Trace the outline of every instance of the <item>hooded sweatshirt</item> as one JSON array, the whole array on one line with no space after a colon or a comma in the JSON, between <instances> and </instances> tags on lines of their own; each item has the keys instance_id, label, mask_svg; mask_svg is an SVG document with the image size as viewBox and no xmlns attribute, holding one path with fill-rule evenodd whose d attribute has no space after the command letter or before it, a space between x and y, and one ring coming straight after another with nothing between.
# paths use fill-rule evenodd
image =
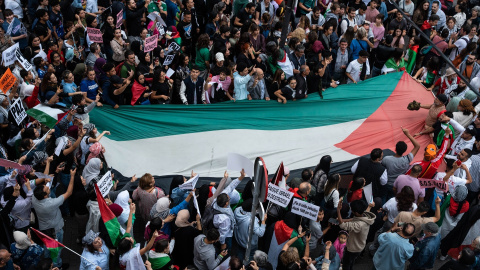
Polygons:
<instances>
[{"instance_id":1,"label":"hooded sweatshirt","mask_svg":"<svg viewBox=\"0 0 480 270\"><path fill-rule=\"evenodd\" d=\"M348 251L353 253L360 252L365 248L367 236L368 236L369 228L374 222L376 217L374 213L368 212L364 212L362 217L354 217L351 221L340 224L340 228L349 232L349 236L347 242L346 247Z\"/></svg>"},{"instance_id":2,"label":"hooded sweatshirt","mask_svg":"<svg viewBox=\"0 0 480 270\"><path fill-rule=\"evenodd\" d=\"M205 235L201 234L194 239L194 263L198 270L212 270L220 263L222 259L222 255L215 256L215 248L213 244L208 244L203 240L207 237Z\"/></svg>"},{"instance_id":3,"label":"hooded sweatshirt","mask_svg":"<svg viewBox=\"0 0 480 270\"><path fill-rule=\"evenodd\" d=\"M244 211L242 207L237 207L234 214L235 214L236 224L234 232L235 238L240 246L246 249L248 242L248 235L251 218L251 212ZM255 217L254 228L254 233L252 237L251 243L254 247L258 245L258 237L262 237L265 234L266 224L260 224L259 218Z\"/></svg>"}]
</instances>

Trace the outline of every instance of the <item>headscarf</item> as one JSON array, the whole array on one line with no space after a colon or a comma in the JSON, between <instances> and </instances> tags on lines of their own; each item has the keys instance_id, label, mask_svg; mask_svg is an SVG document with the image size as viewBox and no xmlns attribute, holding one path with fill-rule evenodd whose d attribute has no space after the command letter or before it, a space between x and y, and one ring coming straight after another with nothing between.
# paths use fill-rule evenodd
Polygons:
<instances>
[{"instance_id":1,"label":"headscarf","mask_svg":"<svg viewBox=\"0 0 480 270\"><path fill-rule=\"evenodd\" d=\"M87 123L89 124L85 124L83 127L84 131L85 129L86 131L87 136L91 131L95 129L95 125L92 123Z\"/></svg>"},{"instance_id":2,"label":"headscarf","mask_svg":"<svg viewBox=\"0 0 480 270\"><path fill-rule=\"evenodd\" d=\"M157 212L156 216L154 217L160 217L162 220L166 218L168 215L170 211L169 206L170 206L170 202L168 197L163 197L159 199L158 199L156 204L155 209Z\"/></svg>"},{"instance_id":3,"label":"headscarf","mask_svg":"<svg viewBox=\"0 0 480 270\"><path fill-rule=\"evenodd\" d=\"M464 185L459 185L457 186L456 186L454 191L452 194L452 198L453 198L455 202L461 202L466 199L468 192L468 190L466 186Z\"/></svg>"},{"instance_id":4,"label":"headscarf","mask_svg":"<svg viewBox=\"0 0 480 270\"><path fill-rule=\"evenodd\" d=\"M2 113L4 115L5 119L8 119L8 110L10 106L7 106L7 108L4 108L4 107L0 105L0 113ZM8 97L7 96L2 94L1 96L0 94L0 104L4 102L3 101L7 98L8 100Z\"/></svg>"},{"instance_id":5,"label":"headscarf","mask_svg":"<svg viewBox=\"0 0 480 270\"><path fill-rule=\"evenodd\" d=\"M102 146L99 142L95 142L89 149L90 153L86 161L86 164L88 164L90 160L97 157L101 152L103 148Z\"/></svg>"},{"instance_id":6,"label":"headscarf","mask_svg":"<svg viewBox=\"0 0 480 270\"><path fill-rule=\"evenodd\" d=\"M22 165L22 168L20 169L18 169L18 175L22 176L25 175L29 174L32 170L32 166L28 165Z\"/></svg>"},{"instance_id":7,"label":"headscarf","mask_svg":"<svg viewBox=\"0 0 480 270\"><path fill-rule=\"evenodd\" d=\"M119 217L123 212L123 208L117 204L113 203L109 205L110 210L111 210L116 217Z\"/></svg>"},{"instance_id":8,"label":"headscarf","mask_svg":"<svg viewBox=\"0 0 480 270\"><path fill-rule=\"evenodd\" d=\"M184 183L184 177L180 175L175 175L177 176L174 176L170 185L169 195L171 196L172 194L173 189L177 188L180 185Z\"/></svg>"},{"instance_id":9,"label":"headscarf","mask_svg":"<svg viewBox=\"0 0 480 270\"><path fill-rule=\"evenodd\" d=\"M193 225L193 222L189 222L190 214L188 210L186 209L182 209L184 210L179 211L176 218L175 223L176 226L180 228L191 226Z\"/></svg>"},{"instance_id":10,"label":"headscarf","mask_svg":"<svg viewBox=\"0 0 480 270\"><path fill-rule=\"evenodd\" d=\"M35 151L33 155L33 158L32 165L35 166L41 163L48 158L48 155L43 151Z\"/></svg>"},{"instance_id":11,"label":"headscarf","mask_svg":"<svg viewBox=\"0 0 480 270\"><path fill-rule=\"evenodd\" d=\"M97 81L101 76L101 75L105 74L105 73L102 68L105 64L106 62L106 60L102 58L97 58L94 64L94 65L93 69L95 70Z\"/></svg>"},{"instance_id":12,"label":"headscarf","mask_svg":"<svg viewBox=\"0 0 480 270\"><path fill-rule=\"evenodd\" d=\"M122 215L127 215L127 217L130 213L130 209L129 198L130 200L129 192L126 190L118 194L118 195L114 203L118 204L123 210Z\"/></svg>"},{"instance_id":13,"label":"headscarf","mask_svg":"<svg viewBox=\"0 0 480 270\"><path fill-rule=\"evenodd\" d=\"M13 235L15 242L15 247L22 250L28 249L31 245L31 242L27 235L23 232L19 231L15 231L14 230Z\"/></svg>"},{"instance_id":14,"label":"headscarf","mask_svg":"<svg viewBox=\"0 0 480 270\"><path fill-rule=\"evenodd\" d=\"M91 230L82 238L82 243L87 245L91 245L95 239L96 238L98 237L100 233L96 233Z\"/></svg>"},{"instance_id":15,"label":"headscarf","mask_svg":"<svg viewBox=\"0 0 480 270\"><path fill-rule=\"evenodd\" d=\"M93 179L98 176L99 176L100 172L101 160L97 158L94 158L90 160L90 161L85 167L82 174L83 178L85 178L87 187L90 182Z\"/></svg>"}]
</instances>

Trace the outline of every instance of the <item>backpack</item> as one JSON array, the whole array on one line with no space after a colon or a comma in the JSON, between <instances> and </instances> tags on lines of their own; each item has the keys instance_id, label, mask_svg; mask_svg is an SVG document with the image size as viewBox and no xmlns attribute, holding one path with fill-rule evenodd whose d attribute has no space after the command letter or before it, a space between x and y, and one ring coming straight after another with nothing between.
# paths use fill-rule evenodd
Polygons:
<instances>
[{"instance_id":1,"label":"backpack","mask_svg":"<svg viewBox=\"0 0 480 270\"><path fill-rule=\"evenodd\" d=\"M348 28L350 25L350 20L349 22L348 18L343 18L340 22L337 27L337 33L338 37L341 37L343 33L342 34L341 25L344 20L345 22L346 20L347 24L346 30L348 30ZM354 20L354 24L358 23L356 22L356 18L352 19Z\"/></svg>"},{"instance_id":2,"label":"backpack","mask_svg":"<svg viewBox=\"0 0 480 270\"><path fill-rule=\"evenodd\" d=\"M221 212L213 208L213 206L212 206L205 208L205 209L201 219L201 222L203 230L205 233L209 230L216 227L213 225L214 216L218 214L221 214Z\"/></svg>"}]
</instances>

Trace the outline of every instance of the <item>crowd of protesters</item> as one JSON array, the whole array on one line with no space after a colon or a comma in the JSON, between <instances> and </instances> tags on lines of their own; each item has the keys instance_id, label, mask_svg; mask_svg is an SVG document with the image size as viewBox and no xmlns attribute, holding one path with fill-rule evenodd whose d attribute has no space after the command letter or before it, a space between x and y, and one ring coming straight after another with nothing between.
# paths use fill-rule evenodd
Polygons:
<instances>
[{"instance_id":1,"label":"crowd of protesters","mask_svg":"<svg viewBox=\"0 0 480 270\"><path fill-rule=\"evenodd\" d=\"M9 68L17 80L5 95L0 95L0 157L21 164L18 168L0 167L0 270L37 269L68 269L69 265L61 261L65 253L54 254L32 233L32 227L63 243L65 216L74 217L78 225L78 244L84 246L79 269L187 269L212 270L228 259L227 269L355 269L358 257L371 255L375 269L431 269L442 260L440 269L480 269L480 128L478 91L480 86L479 38L480 2L476 0L438 1L299 0L288 22L286 1L206 0L127 1L93 0L0 0L0 54L18 43L21 54L33 66L27 69L20 59L9 66L0 66L2 76ZM407 71L436 96L433 104L414 104L415 109L429 110L424 129L413 135L407 130L402 131L415 148L408 153L406 142L398 141L394 156L384 156L380 148L373 149L369 157L362 157L352 167L352 181L330 170L332 157L323 155L315 168L303 170L300 178L290 179L286 168L287 189L294 193L294 198L320 206L316 221L292 213L292 202L286 207L264 203L265 214L251 222L254 183L242 173L233 181L227 172L218 183L200 183L193 191L180 188L187 178L175 175L168 190L156 187L154 177L147 173L117 188L117 180L105 199L120 225L121 240L112 242L111 231L103 221L94 186L109 170L101 140L109 131L98 132L87 116L95 107L164 104L192 105L252 99L284 103L334 90L339 84L354 84L386 73ZM52 129L28 117L18 124L9 108L19 98L27 110L42 105L68 112ZM441 58L440 49L475 89L470 89ZM430 136L433 144L419 145L417 136ZM143 235L132 235L135 222L145 228ZM420 162L413 162L418 149L426 147ZM436 188L424 188L421 181L436 183ZM372 187L372 199L366 197L364 186ZM93 28L101 30L101 43L94 33ZM285 47L280 37L286 29ZM242 182L246 187L240 192L237 188ZM253 237L247 234L252 223Z\"/></svg>"}]
</instances>

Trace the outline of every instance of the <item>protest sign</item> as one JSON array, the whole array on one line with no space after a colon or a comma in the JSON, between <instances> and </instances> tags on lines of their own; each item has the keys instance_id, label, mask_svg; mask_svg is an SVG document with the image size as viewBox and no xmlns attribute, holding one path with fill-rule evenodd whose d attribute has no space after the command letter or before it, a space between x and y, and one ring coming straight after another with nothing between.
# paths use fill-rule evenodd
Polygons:
<instances>
[{"instance_id":1,"label":"protest sign","mask_svg":"<svg viewBox=\"0 0 480 270\"><path fill-rule=\"evenodd\" d=\"M2 92L6 94L11 87L13 86L16 81L16 78L12 73L10 69L11 68L8 68L4 75L0 78L0 90L2 90Z\"/></svg>"},{"instance_id":2,"label":"protest sign","mask_svg":"<svg viewBox=\"0 0 480 270\"><path fill-rule=\"evenodd\" d=\"M249 159L239 154L234 153L230 153L228 154L227 163L227 169L229 170L240 171L244 169L246 174L250 177L252 178L254 174L254 163Z\"/></svg>"},{"instance_id":3,"label":"protest sign","mask_svg":"<svg viewBox=\"0 0 480 270\"><path fill-rule=\"evenodd\" d=\"M372 187L372 183L369 183L371 184L365 186L363 190L365 195L365 200L366 198L367 203L369 203L373 202L373 196Z\"/></svg>"},{"instance_id":4,"label":"protest sign","mask_svg":"<svg viewBox=\"0 0 480 270\"><path fill-rule=\"evenodd\" d=\"M166 78L169 79L170 79L175 72L173 69L169 68L166 73Z\"/></svg>"},{"instance_id":5,"label":"protest sign","mask_svg":"<svg viewBox=\"0 0 480 270\"><path fill-rule=\"evenodd\" d=\"M165 58L163 65L163 66L167 66L171 64L173 62L174 56L175 55L167 55Z\"/></svg>"},{"instance_id":6,"label":"protest sign","mask_svg":"<svg viewBox=\"0 0 480 270\"><path fill-rule=\"evenodd\" d=\"M19 43L16 43L4 51L2 53L2 60L3 66L7 67L15 63L16 57L16 50L19 49Z\"/></svg>"},{"instance_id":7,"label":"protest sign","mask_svg":"<svg viewBox=\"0 0 480 270\"><path fill-rule=\"evenodd\" d=\"M179 185L179 188L185 190L190 190L194 189L199 178L199 175L197 174L192 178L181 185Z\"/></svg>"},{"instance_id":8,"label":"protest sign","mask_svg":"<svg viewBox=\"0 0 480 270\"><path fill-rule=\"evenodd\" d=\"M155 34L155 35L148 37L145 40L144 52L148 52L152 51L157 47L158 41L158 34Z\"/></svg>"},{"instance_id":9,"label":"protest sign","mask_svg":"<svg viewBox=\"0 0 480 270\"><path fill-rule=\"evenodd\" d=\"M90 39L90 41L98 43L103 43L102 33L101 30L94 28L87 27L87 32L88 36Z\"/></svg>"},{"instance_id":10,"label":"protest sign","mask_svg":"<svg viewBox=\"0 0 480 270\"><path fill-rule=\"evenodd\" d=\"M166 33L165 32L164 28L160 22L156 22L156 28L159 33L160 36L162 36Z\"/></svg>"},{"instance_id":11,"label":"protest sign","mask_svg":"<svg viewBox=\"0 0 480 270\"><path fill-rule=\"evenodd\" d=\"M116 18L117 16L116 28L121 28L121 26L123 23L123 9L117 14Z\"/></svg>"},{"instance_id":12,"label":"protest sign","mask_svg":"<svg viewBox=\"0 0 480 270\"><path fill-rule=\"evenodd\" d=\"M201 214L199 208L197 199L195 195L193 197L194 208L195 207L200 218L201 220Z\"/></svg>"},{"instance_id":13,"label":"protest sign","mask_svg":"<svg viewBox=\"0 0 480 270\"><path fill-rule=\"evenodd\" d=\"M271 183L268 184L268 189L267 200L281 207L287 207L290 201L294 194L294 193L290 192Z\"/></svg>"},{"instance_id":14,"label":"protest sign","mask_svg":"<svg viewBox=\"0 0 480 270\"><path fill-rule=\"evenodd\" d=\"M448 191L448 187L447 183L441 180L427 179L423 178L419 178L418 180L421 188L432 188L434 187L439 189L444 192L446 192Z\"/></svg>"},{"instance_id":15,"label":"protest sign","mask_svg":"<svg viewBox=\"0 0 480 270\"><path fill-rule=\"evenodd\" d=\"M97 183L99 189L103 197L106 197L113 186L112 176L111 175L111 171L108 171Z\"/></svg>"},{"instance_id":16,"label":"protest sign","mask_svg":"<svg viewBox=\"0 0 480 270\"><path fill-rule=\"evenodd\" d=\"M160 16L158 12L153 12L151 13L146 17L152 21L154 21L158 22L165 27L167 27L166 23L164 21L161 16Z\"/></svg>"},{"instance_id":17,"label":"protest sign","mask_svg":"<svg viewBox=\"0 0 480 270\"><path fill-rule=\"evenodd\" d=\"M27 116L27 114L24 108L20 98L17 98L14 103L11 105L9 110L16 122L19 127L22 122Z\"/></svg>"},{"instance_id":18,"label":"protest sign","mask_svg":"<svg viewBox=\"0 0 480 270\"><path fill-rule=\"evenodd\" d=\"M8 167L18 169L23 169L23 167L22 165L12 161L0 158L0 166L3 167Z\"/></svg>"},{"instance_id":19,"label":"protest sign","mask_svg":"<svg viewBox=\"0 0 480 270\"><path fill-rule=\"evenodd\" d=\"M55 147L55 152L54 152L56 156L60 156L61 152L62 151L64 147L68 142L67 140L60 140L56 148Z\"/></svg>"},{"instance_id":20,"label":"protest sign","mask_svg":"<svg viewBox=\"0 0 480 270\"><path fill-rule=\"evenodd\" d=\"M52 176L47 175L43 173L37 172L33 173L38 177L36 178L43 179L41 178L45 179L49 179L51 180L47 182L46 186L50 188L51 188L52 182L54 177Z\"/></svg>"},{"instance_id":21,"label":"protest sign","mask_svg":"<svg viewBox=\"0 0 480 270\"><path fill-rule=\"evenodd\" d=\"M170 43L169 47L168 45L167 51L169 54L174 52L180 50L180 46L175 42L171 42L173 43Z\"/></svg>"},{"instance_id":22,"label":"protest sign","mask_svg":"<svg viewBox=\"0 0 480 270\"><path fill-rule=\"evenodd\" d=\"M30 71L33 67L31 63L26 59L24 57L21 53L19 48L17 48L16 53L16 59L18 60L25 70Z\"/></svg>"},{"instance_id":23,"label":"protest sign","mask_svg":"<svg viewBox=\"0 0 480 270\"><path fill-rule=\"evenodd\" d=\"M293 200L291 212L298 215L308 218L308 219L316 221L319 210L319 206L313 205L315 204L308 203L296 198L293 199Z\"/></svg>"}]
</instances>

